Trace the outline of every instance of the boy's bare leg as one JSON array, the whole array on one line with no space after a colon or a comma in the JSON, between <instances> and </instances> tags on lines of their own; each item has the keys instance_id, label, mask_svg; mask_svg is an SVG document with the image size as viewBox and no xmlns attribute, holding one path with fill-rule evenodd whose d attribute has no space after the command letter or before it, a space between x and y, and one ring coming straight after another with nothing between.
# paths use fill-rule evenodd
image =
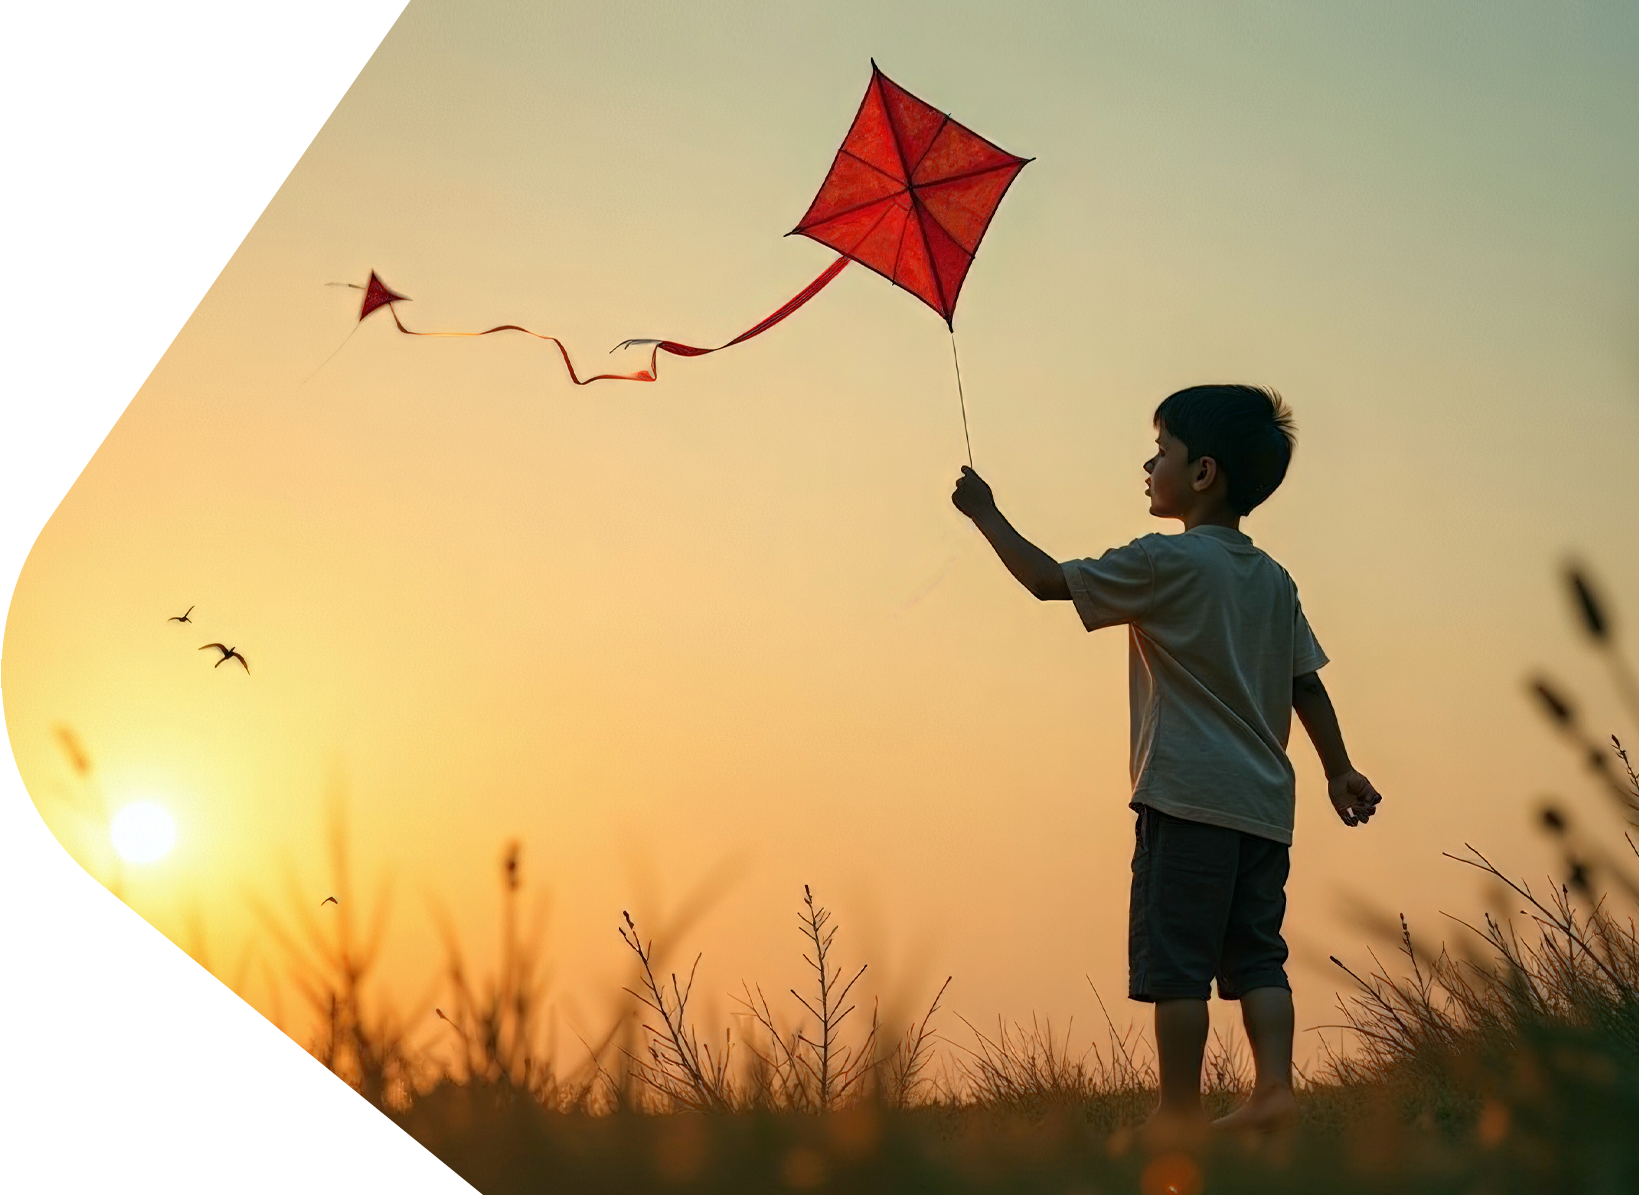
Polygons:
<instances>
[{"instance_id":1,"label":"boy's bare leg","mask_svg":"<svg viewBox=\"0 0 1639 1195\"><path fill-rule=\"evenodd\" d=\"M1270 986L1249 990L1241 995L1243 1019L1254 1056L1256 1078L1252 1095L1242 1107L1213 1123L1223 1129L1265 1130L1283 1127L1296 1121L1298 1112L1291 1081L1292 1050L1295 1020L1291 992L1285 988Z\"/></svg>"},{"instance_id":2,"label":"boy's bare leg","mask_svg":"<svg viewBox=\"0 0 1639 1195\"><path fill-rule=\"evenodd\" d=\"M1205 1126L1205 1116L1200 1097L1200 1079L1209 1026L1208 1006L1206 1000L1183 998L1158 1000L1155 1005L1155 1033L1159 1058L1160 1102L1146 1127L1152 1133L1187 1136Z\"/></svg>"}]
</instances>

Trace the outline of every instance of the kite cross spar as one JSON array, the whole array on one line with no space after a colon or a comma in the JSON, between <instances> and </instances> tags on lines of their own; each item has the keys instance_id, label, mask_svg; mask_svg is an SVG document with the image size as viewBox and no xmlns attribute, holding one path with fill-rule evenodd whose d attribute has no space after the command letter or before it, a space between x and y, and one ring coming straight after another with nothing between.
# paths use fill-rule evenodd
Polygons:
<instances>
[{"instance_id":1,"label":"kite cross spar","mask_svg":"<svg viewBox=\"0 0 1639 1195\"><path fill-rule=\"evenodd\" d=\"M358 320L385 306L401 333L419 336L473 337L514 330L556 345L572 383L583 386L600 380L656 381L659 353L693 358L729 348L767 331L811 300L853 260L880 274L939 312L949 328L970 466L972 460L953 324L956 302L978 246L1011 182L1030 160L1006 152L908 92L883 75L872 60L872 78L852 124L815 199L791 235L806 235L842 255L792 299L743 333L716 347L698 347L663 339L630 339L615 347L651 346L648 369L580 377L560 339L509 323L476 332L428 332L405 328L394 305L408 298L390 289L373 270L366 286Z\"/></svg>"}]
</instances>

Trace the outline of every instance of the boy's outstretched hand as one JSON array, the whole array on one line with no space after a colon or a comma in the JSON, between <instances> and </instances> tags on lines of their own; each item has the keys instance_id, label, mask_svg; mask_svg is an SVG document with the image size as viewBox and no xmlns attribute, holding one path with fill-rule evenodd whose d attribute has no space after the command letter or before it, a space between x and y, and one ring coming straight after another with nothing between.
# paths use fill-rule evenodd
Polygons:
<instances>
[{"instance_id":1,"label":"boy's outstretched hand","mask_svg":"<svg viewBox=\"0 0 1639 1195\"><path fill-rule=\"evenodd\" d=\"M1353 826L1366 823L1376 810L1381 798L1369 780L1359 772L1351 769L1329 779L1329 792L1330 798L1339 816L1346 825Z\"/></svg>"},{"instance_id":2,"label":"boy's outstretched hand","mask_svg":"<svg viewBox=\"0 0 1639 1195\"><path fill-rule=\"evenodd\" d=\"M1020 535L998 511L991 488L970 466L964 466L955 484L952 501L959 511L972 520L1013 576L1031 593L1040 600L1070 600L1071 596L1063 569L1054 559Z\"/></svg>"},{"instance_id":3,"label":"boy's outstretched hand","mask_svg":"<svg viewBox=\"0 0 1639 1195\"><path fill-rule=\"evenodd\" d=\"M952 496L952 501L958 510L971 519L977 521L983 516L996 510L993 493L988 483L969 466L963 466Z\"/></svg>"}]
</instances>

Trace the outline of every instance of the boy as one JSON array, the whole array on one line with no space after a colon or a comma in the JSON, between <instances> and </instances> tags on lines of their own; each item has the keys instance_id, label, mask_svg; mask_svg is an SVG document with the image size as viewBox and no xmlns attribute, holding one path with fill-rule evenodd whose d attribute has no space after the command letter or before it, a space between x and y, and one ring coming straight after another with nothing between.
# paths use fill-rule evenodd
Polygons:
<instances>
[{"instance_id":1,"label":"boy","mask_svg":"<svg viewBox=\"0 0 1639 1195\"><path fill-rule=\"evenodd\" d=\"M1331 703L1316 671L1328 661L1309 629L1291 577L1239 531L1239 522L1283 481L1295 438L1290 413L1278 394L1249 386L1208 384L1173 393L1155 411L1157 453L1144 464L1151 515L1183 521L1184 534L1145 536L1098 558L1058 563L1022 537L998 511L989 485L965 466L951 500L980 529L1010 572L1039 600L1071 600L1088 631L1125 622L1129 627L1132 805L1138 815L1129 926L1129 995L1154 1005L1161 1092L1153 1123L1161 1132L1204 1124L1199 1085L1208 1025L1209 980L1216 979L1219 998L1239 1000L1256 1067L1255 1089L1246 1105L1215 1123L1224 1128L1273 1129L1296 1118L1291 1083L1293 1009L1281 934L1295 793L1294 771L1285 750L1294 709L1326 768L1332 805L1348 827L1367 823L1381 798L1349 762Z\"/></svg>"}]
</instances>

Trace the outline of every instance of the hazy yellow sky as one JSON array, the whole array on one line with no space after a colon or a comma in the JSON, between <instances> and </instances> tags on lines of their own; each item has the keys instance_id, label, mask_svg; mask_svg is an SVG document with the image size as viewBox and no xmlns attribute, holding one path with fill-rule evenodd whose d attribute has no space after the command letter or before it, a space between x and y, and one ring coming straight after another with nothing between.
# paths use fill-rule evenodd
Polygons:
<instances>
[{"instance_id":1,"label":"hazy yellow sky","mask_svg":"<svg viewBox=\"0 0 1639 1195\"><path fill-rule=\"evenodd\" d=\"M439 963L422 893L438 893L478 952L489 942L500 844L521 837L527 874L551 886L559 990L590 1024L623 974L619 910L653 921L722 859L739 859L736 884L691 935L708 992L802 979L793 918L804 882L838 909L847 953L871 960L878 991L924 997L953 972L951 1007L970 1016L1096 1016L1088 975L1122 1022L1129 851L1124 636L1084 634L1068 606L1032 602L947 501L964 450L947 337L934 312L857 268L774 332L717 357L663 361L660 384L570 387L550 347L521 339L409 340L380 315L350 332L368 270L415 299L401 310L410 327L462 329L516 321L562 336L587 365L631 335L716 343L751 324L815 276L832 255L789 231L820 184L876 61L895 80L1032 164L1011 189L970 273L956 318L976 461L1018 527L1062 560L1154 531L1141 490L1153 406L1175 387L1213 379L1275 385L1295 407L1301 441L1288 482L1244 528L1297 577L1354 759L1386 795L1381 820L1349 832L1331 814L1310 747L1295 742L1300 788L1288 930L1300 959L1364 952L1341 906L1407 910L1431 936L1480 899L1470 878L1439 855L1472 841L1512 870L1541 875L1551 858L1528 824L1541 793L1560 790L1615 826L1521 694L1521 677L1545 663L1583 695L1598 728L1628 732L1596 663L1572 633L1554 570L1568 551L1591 561L1622 614L1639 591L1631 524L1639 427L1639 13L1615 3L1319 11L1315 5L866 5L411 4L39 537L11 604L4 645L5 718L24 779L64 845L95 867L98 847L60 795L71 778L51 728L74 727L112 804L147 796L172 808L180 837L167 861L125 874L130 903L180 942L200 923L221 971L254 931L243 894L274 892L281 857L327 895L321 825L326 783L346 779L359 872L399 877L387 975L411 995ZM1335 979L1298 962L1300 1027L1328 1021ZM241 648L253 671L214 669L196 646L216 638ZM91 304L85 351L138 293ZM193 628L164 622L196 603Z\"/></svg>"}]
</instances>

